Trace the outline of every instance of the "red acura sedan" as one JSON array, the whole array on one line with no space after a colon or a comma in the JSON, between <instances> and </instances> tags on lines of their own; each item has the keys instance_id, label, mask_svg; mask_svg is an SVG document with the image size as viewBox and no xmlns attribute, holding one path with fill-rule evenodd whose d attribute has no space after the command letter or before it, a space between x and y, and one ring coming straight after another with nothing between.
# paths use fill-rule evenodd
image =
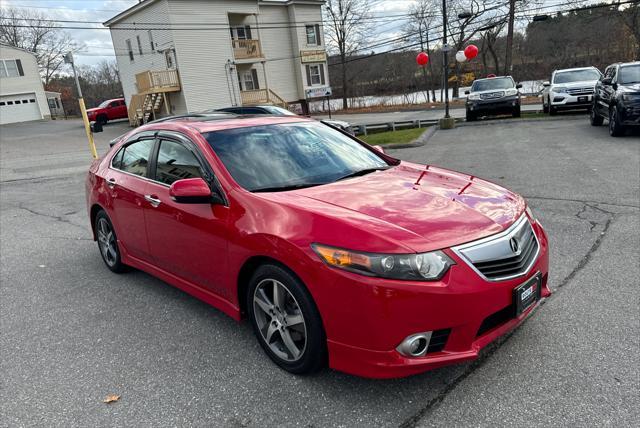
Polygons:
<instances>
[{"instance_id":1,"label":"red acura sedan","mask_svg":"<svg viewBox=\"0 0 640 428\"><path fill-rule=\"evenodd\" d=\"M308 373L327 366L355 375L380 378L405 376L478 357L479 350L523 321L550 292L548 288L548 241L543 229L520 196L486 180L445 169L399 161L349 135L318 122L298 117L209 117L200 115L171 119L137 128L120 139L106 155L92 164L86 180L87 203L94 235L106 266L116 273L131 267L141 269L201 299L238 320L248 318L264 351L276 364L294 374Z\"/></svg>"}]
</instances>

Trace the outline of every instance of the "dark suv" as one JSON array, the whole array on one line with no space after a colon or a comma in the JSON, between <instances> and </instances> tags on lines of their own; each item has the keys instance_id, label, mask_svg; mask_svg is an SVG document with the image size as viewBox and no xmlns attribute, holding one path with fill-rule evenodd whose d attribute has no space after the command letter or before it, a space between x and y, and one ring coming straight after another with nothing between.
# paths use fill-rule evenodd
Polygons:
<instances>
[{"instance_id":1,"label":"dark suv","mask_svg":"<svg viewBox=\"0 0 640 428\"><path fill-rule=\"evenodd\" d=\"M523 86L520 84L516 84L511 76L502 76L475 80L472 85L469 91L464 91L467 95L466 106L466 121L473 121L482 116L493 114L510 114L516 117L520 116L521 106L519 89Z\"/></svg>"},{"instance_id":2,"label":"dark suv","mask_svg":"<svg viewBox=\"0 0 640 428\"><path fill-rule=\"evenodd\" d=\"M623 135L628 126L640 126L640 62L613 64L607 67L603 76L596 84L590 120L592 126L602 126L604 118L608 118L610 135L615 136Z\"/></svg>"}]
</instances>

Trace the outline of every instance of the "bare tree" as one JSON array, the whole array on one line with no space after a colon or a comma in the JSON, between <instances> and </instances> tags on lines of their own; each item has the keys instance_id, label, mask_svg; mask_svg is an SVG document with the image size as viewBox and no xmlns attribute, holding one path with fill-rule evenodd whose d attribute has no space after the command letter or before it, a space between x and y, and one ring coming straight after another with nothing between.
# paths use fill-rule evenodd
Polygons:
<instances>
[{"instance_id":1,"label":"bare tree","mask_svg":"<svg viewBox=\"0 0 640 428\"><path fill-rule=\"evenodd\" d=\"M2 8L0 22L0 42L33 52L36 57L42 77L46 85L58 71L63 63L63 57L65 53L78 51L79 47L66 32L59 28L57 24L48 20L44 14L37 11L13 8Z\"/></svg>"},{"instance_id":2,"label":"bare tree","mask_svg":"<svg viewBox=\"0 0 640 428\"><path fill-rule=\"evenodd\" d=\"M640 3L634 3L627 6L625 9L621 10L621 17L623 22L635 40L636 48L636 52L637 58L640 58ZM619 0L614 3L620 3Z\"/></svg>"},{"instance_id":3,"label":"bare tree","mask_svg":"<svg viewBox=\"0 0 640 428\"><path fill-rule=\"evenodd\" d=\"M357 51L363 44L366 39L366 34L369 27L370 14L368 0L327 0L325 7L326 24L324 28L330 44L330 48L338 55L341 69L343 106L345 110L348 106L347 102L349 91L349 86L347 58Z\"/></svg>"},{"instance_id":4,"label":"bare tree","mask_svg":"<svg viewBox=\"0 0 640 428\"><path fill-rule=\"evenodd\" d=\"M407 23L404 28L405 37L401 40L404 44L407 40L411 44L419 44L420 50L425 52L431 57L430 43L432 40L431 35L434 31L438 17L437 14L437 0L419 0L411 7ZM422 66L422 71L426 92L426 101L429 102L429 92L431 89L432 100L436 102L435 89L433 83L433 61L429 61L427 66L429 70L429 75L427 75L427 69Z\"/></svg>"}]
</instances>

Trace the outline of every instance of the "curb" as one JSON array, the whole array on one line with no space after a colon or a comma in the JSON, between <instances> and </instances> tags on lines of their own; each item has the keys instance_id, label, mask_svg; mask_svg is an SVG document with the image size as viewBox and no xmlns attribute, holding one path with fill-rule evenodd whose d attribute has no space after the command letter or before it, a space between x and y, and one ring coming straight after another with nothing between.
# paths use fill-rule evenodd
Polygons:
<instances>
[{"instance_id":1,"label":"curb","mask_svg":"<svg viewBox=\"0 0 640 428\"><path fill-rule=\"evenodd\" d=\"M422 135L413 141L409 143L399 144L383 144L378 146L386 149L400 149L420 147L426 145L427 143L439 129L437 125L433 125L428 127Z\"/></svg>"},{"instance_id":2,"label":"curb","mask_svg":"<svg viewBox=\"0 0 640 428\"><path fill-rule=\"evenodd\" d=\"M528 118L524 117L518 118L510 118L485 120L481 120L477 122L456 121L456 127L460 126L464 127L471 126L483 126L495 124L515 123L538 122L554 121L577 120L585 120L585 118L580 116L576 116L554 117L546 116L548 117L538 117Z\"/></svg>"}]
</instances>

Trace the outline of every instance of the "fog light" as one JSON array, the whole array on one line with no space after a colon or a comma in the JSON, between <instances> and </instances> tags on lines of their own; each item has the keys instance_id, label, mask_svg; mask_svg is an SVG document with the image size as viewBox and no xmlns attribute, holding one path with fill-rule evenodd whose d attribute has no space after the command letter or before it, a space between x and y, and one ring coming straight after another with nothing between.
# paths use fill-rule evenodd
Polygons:
<instances>
[{"instance_id":1,"label":"fog light","mask_svg":"<svg viewBox=\"0 0 640 428\"><path fill-rule=\"evenodd\" d=\"M410 357L420 357L425 355L427 351L432 333L430 330L429 332L419 333L411 335L404 339L400 345L396 349L400 354Z\"/></svg>"}]
</instances>

